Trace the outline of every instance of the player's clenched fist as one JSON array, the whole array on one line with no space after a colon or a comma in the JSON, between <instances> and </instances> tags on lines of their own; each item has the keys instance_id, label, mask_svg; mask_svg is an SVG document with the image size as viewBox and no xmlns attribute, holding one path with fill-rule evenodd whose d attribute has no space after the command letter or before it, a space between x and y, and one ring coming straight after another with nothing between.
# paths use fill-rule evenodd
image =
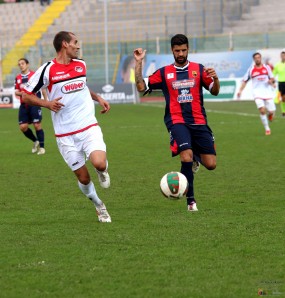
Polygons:
<instances>
[{"instance_id":1,"label":"player's clenched fist","mask_svg":"<svg viewBox=\"0 0 285 298\"><path fill-rule=\"evenodd\" d=\"M138 48L134 50L134 57L136 61L139 61L144 59L146 52L147 51L142 49L142 48Z\"/></svg>"}]
</instances>

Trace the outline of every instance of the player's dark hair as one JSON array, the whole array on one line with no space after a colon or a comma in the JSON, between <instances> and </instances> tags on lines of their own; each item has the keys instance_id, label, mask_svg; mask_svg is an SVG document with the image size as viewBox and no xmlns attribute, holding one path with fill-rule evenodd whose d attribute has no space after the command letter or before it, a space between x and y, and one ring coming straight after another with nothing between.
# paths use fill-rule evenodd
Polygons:
<instances>
[{"instance_id":1,"label":"player's dark hair","mask_svg":"<svg viewBox=\"0 0 285 298\"><path fill-rule=\"evenodd\" d=\"M261 54L259 52L255 52L252 56L254 59L256 55L260 55L261 57Z\"/></svg>"},{"instance_id":2,"label":"player's dark hair","mask_svg":"<svg viewBox=\"0 0 285 298\"><path fill-rule=\"evenodd\" d=\"M58 52L61 50L62 46L62 42L65 41L69 43L70 42L72 38L71 35L75 35L74 33L65 31L59 31L55 36L53 42L54 47L57 53Z\"/></svg>"},{"instance_id":3,"label":"player's dark hair","mask_svg":"<svg viewBox=\"0 0 285 298\"><path fill-rule=\"evenodd\" d=\"M174 35L171 39L171 48L172 48L176 45L182 45L186 44L188 48L189 44L188 39L185 35L181 34L178 34Z\"/></svg>"},{"instance_id":4,"label":"player's dark hair","mask_svg":"<svg viewBox=\"0 0 285 298\"><path fill-rule=\"evenodd\" d=\"M24 58L20 58L18 61L18 62L23 61L25 61L26 64L30 64L29 63L28 59Z\"/></svg>"}]
</instances>

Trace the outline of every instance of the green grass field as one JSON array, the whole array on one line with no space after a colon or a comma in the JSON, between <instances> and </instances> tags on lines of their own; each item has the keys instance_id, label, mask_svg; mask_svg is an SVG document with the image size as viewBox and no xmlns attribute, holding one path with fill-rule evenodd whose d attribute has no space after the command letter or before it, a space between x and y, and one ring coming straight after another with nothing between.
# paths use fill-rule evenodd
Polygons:
<instances>
[{"instance_id":1,"label":"green grass field","mask_svg":"<svg viewBox=\"0 0 285 298\"><path fill-rule=\"evenodd\" d=\"M112 217L112 224L99 223L93 206L78 189L75 177L65 164L58 151L53 133L49 112L45 109L43 124L46 136L46 155L40 156L30 154L32 144L18 131L17 110L0 110L1 194L1 297L192 297L196 298L213 297L257 297L258 289L263 289L268 294L285 297L284 225L285 221L284 203L285 193L284 153L285 143L285 119L278 115L271 125L272 136L265 136L254 102L237 102L233 103L206 103L209 123L216 137L218 167L213 173L202 168L195 177L196 196L199 213L187 213L185 200L171 201L164 198L159 191L159 179L167 172L181 169L178 158L170 158L168 135L163 123L163 110L161 104L131 105L113 105L109 115L97 114L107 145L112 188L105 190L100 188L96 175L89 164L89 168L101 199L105 202Z\"/></svg>"}]
</instances>

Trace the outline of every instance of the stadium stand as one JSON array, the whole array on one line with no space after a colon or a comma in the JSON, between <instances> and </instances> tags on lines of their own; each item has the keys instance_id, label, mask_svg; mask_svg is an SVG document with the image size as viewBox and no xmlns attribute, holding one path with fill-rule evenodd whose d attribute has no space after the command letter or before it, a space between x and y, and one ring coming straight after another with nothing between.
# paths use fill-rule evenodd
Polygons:
<instances>
[{"instance_id":1,"label":"stadium stand","mask_svg":"<svg viewBox=\"0 0 285 298\"><path fill-rule=\"evenodd\" d=\"M243 8L237 8L239 1L228 1L228 5L227 8L231 10L228 13L228 21L227 26L224 27L223 32L231 32L240 34L247 33L267 32L274 31L284 31L285 29L284 15L285 7L285 1L275 0L268 1L266 0L261 0L257 1L253 1L252 4L254 6L249 6L244 11L240 10ZM241 11L237 18L233 18L236 11Z\"/></svg>"},{"instance_id":2,"label":"stadium stand","mask_svg":"<svg viewBox=\"0 0 285 298\"><path fill-rule=\"evenodd\" d=\"M285 2L274 0L269 2L265 0L187 0L183 1L171 0L108 0L108 46L110 74L110 81L114 74L114 70L120 55L132 53L133 48L137 46L145 47L150 52L169 53L169 37L178 32L186 34L190 37L190 47L192 52L213 51L219 51L267 47L271 45L283 47L282 39L285 29L283 19L283 12L285 8ZM83 58L88 62L90 79L99 82L104 82L105 52L104 40L105 36L104 25L104 0L69 0L70 4L66 6L67 0L54 0L49 7L42 7L39 2L14 3L0 4L1 17L0 22L0 36L3 61L4 85L11 85L17 70L16 66L17 58L26 52L25 56L30 60L34 68L44 61L51 59L55 55L51 42L56 32L63 30L75 32L81 40ZM10 57L8 53L12 51L15 46L28 46ZM65 3L60 12L56 9L49 11L57 3ZM255 33L249 35L249 31Z\"/></svg>"}]
</instances>

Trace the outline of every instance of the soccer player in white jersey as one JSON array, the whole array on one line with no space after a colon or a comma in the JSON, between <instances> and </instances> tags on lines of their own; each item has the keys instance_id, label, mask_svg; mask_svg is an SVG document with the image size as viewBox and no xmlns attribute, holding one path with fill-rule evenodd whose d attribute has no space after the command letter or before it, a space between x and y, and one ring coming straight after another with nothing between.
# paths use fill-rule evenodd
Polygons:
<instances>
[{"instance_id":1,"label":"soccer player in white jersey","mask_svg":"<svg viewBox=\"0 0 285 298\"><path fill-rule=\"evenodd\" d=\"M258 109L259 109L261 121L265 129L265 134L270 136L271 132L268 120L272 122L274 115L276 109L274 101L274 94L275 82L274 77L270 68L268 65L262 64L261 53L257 52L253 54L254 65L249 68L244 76L240 89L237 95L240 99L241 94L247 83L251 78L254 99ZM268 119L267 116L267 111L268 113Z\"/></svg>"},{"instance_id":2,"label":"soccer player in white jersey","mask_svg":"<svg viewBox=\"0 0 285 298\"><path fill-rule=\"evenodd\" d=\"M103 202L99 199L89 173L85 164L85 157L89 159L97 172L100 184L104 188L110 187L110 178L107 171L108 163L106 157L106 146L104 142L102 133L95 117L95 109L93 100L98 102L103 109L100 113L105 113L109 111L110 107L109 103L88 88L86 84L86 63L78 58L80 46L76 35L70 32L62 31L55 35L53 43L56 53L56 58L42 65L29 80L23 94L23 101L31 105L40 106L50 109L56 138L58 147L61 154L67 164L75 174L78 180L78 185L80 189L95 205L99 221L102 222L111 222L111 218ZM48 98L50 100L44 101L40 100L35 94L43 87L47 88Z\"/></svg>"}]
</instances>

